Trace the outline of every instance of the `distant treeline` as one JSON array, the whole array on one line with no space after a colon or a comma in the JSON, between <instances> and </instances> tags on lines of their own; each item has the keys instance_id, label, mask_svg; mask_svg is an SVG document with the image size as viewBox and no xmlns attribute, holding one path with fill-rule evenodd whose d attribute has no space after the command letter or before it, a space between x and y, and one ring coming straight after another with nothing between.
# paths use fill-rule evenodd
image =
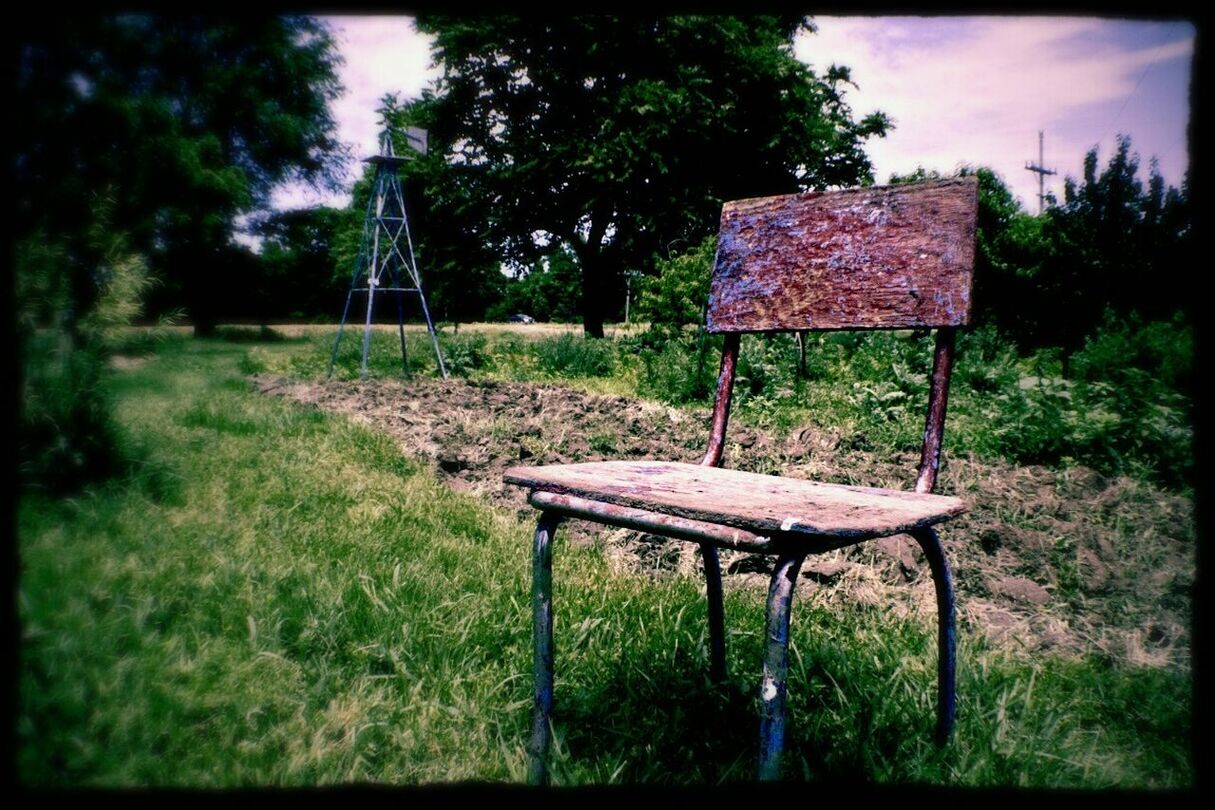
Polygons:
<instances>
[{"instance_id":1,"label":"distant treeline","mask_svg":"<svg viewBox=\"0 0 1215 810\"><path fill-rule=\"evenodd\" d=\"M1026 351L1051 346L1061 348L1066 360L1110 313L1149 321L1187 318L1193 292L1192 231L1188 185L1168 188L1152 163L1146 185L1138 177L1138 159L1125 136L1102 168L1095 149L1087 154L1081 179L1067 178L1063 199L1052 199L1042 215L1026 213L999 176L987 168L963 168L959 174L979 176L980 190L975 305L975 325L990 324ZM314 208L276 213L261 221L258 231L264 241L259 255L234 248L228 266L215 271L230 274L222 313L239 320L336 320L347 290L362 229L362 200L357 197L348 209ZM428 235L417 231L419 263L432 312L439 321L502 321L519 312L541 321L577 322L583 314L579 261L571 251L557 250L512 274L479 274L476 286L464 286L462 268L449 264L426 265ZM674 303L654 312L656 297L639 302L640 293L661 284L658 276L675 266L664 256L650 275L623 273L606 287L612 291L601 307L610 320L623 320L627 301L632 320L671 322ZM688 300L676 318L693 324L702 317L704 300ZM702 298L707 288L672 284L667 297ZM891 177L894 184L941 177L939 173L921 169L911 175ZM410 195L422 222L426 216L425 200ZM681 253L706 253L702 245L683 245ZM381 318L395 320L395 307L384 304ZM420 320L420 309L411 301L407 313ZM166 312L176 304L167 298L158 304Z\"/></svg>"}]
</instances>

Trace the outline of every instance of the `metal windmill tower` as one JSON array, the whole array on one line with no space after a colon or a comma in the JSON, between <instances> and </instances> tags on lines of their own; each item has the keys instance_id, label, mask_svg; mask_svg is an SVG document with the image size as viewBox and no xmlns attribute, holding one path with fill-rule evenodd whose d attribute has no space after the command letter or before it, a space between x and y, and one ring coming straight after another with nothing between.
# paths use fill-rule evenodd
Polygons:
<instances>
[{"instance_id":1,"label":"metal windmill tower","mask_svg":"<svg viewBox=\"0 0 1215 810\"><path fill-rule=\"evenodd\" d=\"M327 371L327 377L332 375L343 332L354 296L358 293L367 295L360 378L366 379L374 303L377 293L395 293L403 370L408 375L404 321L404 300L406 294L417 294L442 376L446 379L448 375L422 287L412 244L399 169L409 158L395 156L389 129L385 129L380 138L380 154L363 160L376 166L376 171L365 217L362 242ZM406 132L408 145L422 154L426 154L426 131L410 127ZM402 240L407 251L402 252Z\"/></svg>"}]
</instances>

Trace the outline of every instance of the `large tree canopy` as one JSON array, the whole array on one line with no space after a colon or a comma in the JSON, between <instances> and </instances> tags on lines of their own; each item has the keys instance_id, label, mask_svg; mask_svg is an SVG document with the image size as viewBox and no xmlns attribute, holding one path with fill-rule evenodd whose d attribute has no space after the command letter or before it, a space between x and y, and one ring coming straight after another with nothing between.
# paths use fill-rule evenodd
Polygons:
<instances>
[{"instance_id":1,"label":"large tree canopy","mask_svg":"<svg viewBox=\"0 0 1215 810\"><path fill-rule=\"evenodd\" d=\"M524 266L564 246L574 253L582 269L584 324L588 334L601 335L603 317L626 269L648 270L673 242L695 243L712 230L725 199L871 182L871 167L861 147L865 137L884 135L890 122L879 113L855 122L842 92L850 80L847 68L833 66L820 75L793 56L793 36L810 25L799 17L452 17L420 16L418 29L435 36L434 57L444 71L436 89L418 105L415 120L430 129L431 147L446 156L444 183L467 217L485 224L483 236L504 261Z\"/></svg>"},{"instance_id":2,"label":"large tree canopy","mask_svg":"<svg viewBox=\"0 0 1215 810\"><path fill-rule=\"evenodd\" d=\"M65 245L74 272L73 297L84 310L97 285L90 275L95 264L81 240L101 198L107 200L109 227L129 234L131 249L145 255L153 272L162 277L161 298L183 304L203 332L213 324L217 289L230 296L217 281L238 215L267 203L272 187L285 179L330 180L337 153L328 103L339 91L333 42L323 25L306 17L270 17L230 21L186 16L70 16L31 28L19 47L13 125L16 142L15 168L18 239L37 233Z\"/></svg>"}]
</instances>

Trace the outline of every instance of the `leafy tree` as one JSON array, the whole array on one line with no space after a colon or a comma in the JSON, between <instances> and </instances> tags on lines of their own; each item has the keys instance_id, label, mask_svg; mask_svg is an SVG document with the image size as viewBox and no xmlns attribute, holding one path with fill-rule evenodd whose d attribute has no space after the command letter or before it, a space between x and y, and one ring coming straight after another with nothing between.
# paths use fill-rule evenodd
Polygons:
<instances>
[{"instance_id":1,"label":"leafy tree","mask_svg":"<svg viewBox=\"0 0 1215 810\"><path fill-rule=\"evenodd\" d=\"M252 313L263 319L278 317L299 318L311 315L326 315L332 319L348 287L349 273L336 266L333 245L338 233L348 226L349 211L321 206L312 208L273 212L258 223L256 230L264 238L252 292Z\"/></svg>"},{"instance_id":2,"label":"leafy tree","mask_svg":"<svg viewBox=\"0 0 1215 810\"><path fill-rule=\"evenodd\" d=\"M337 151L327 102L339 92L332 38L322 24L307 17L268 17L234 21L182 16L68 16L51 24L30 27L18 53L14 125L16 144L17 233L19 237L41 230L64 245L74 301L80 313L88 310L98 290L90 275L97 259L89 256L84 235L93 218L92 196L106 193L113 201L110 226L129 235L131 249L146 256L151 271L162 278L158 305L185 304L200 334L211 330L226 291L213 282L215 268L222 266L238 214L266 205L272 188L282 180L332 181Z\"/></svg>"},{"instance_id":3,"label":"leafy tree","mask_svg":"<svg viewBox=\"0 0 1215 810\"><path fill-rule=\"evenodd\" d=\"M539 321L569 322L577 318L581 311L581 297L575 293L579 286L579 270L575 258L566 250L560 250L548 256L541 258L533 267L505 285L503 298L487 312L486 320L504 320L517 313L529 314Z\"/></svg>"},{"instance_id":4,"label":"leafy tree","mask_svg":"<svg viewBox=\"0 0 1215 810\"><path fill-rule=\"evenodd\" d=\"M1045 246L1031 275L1042 296L1036 314L1040 318L1031 346L1060 346L1066 370L1070 356L1082 347L1085 339L1106 319L1106 310L1124 316L1135 313L1149 319L1166 319L1187 310L1191 273L1188 192L1171 188L1166 191L1154 160L1150 166L1147 190L1138 179L1139 163L1128 136L1121 136L1105 168L1099 172L1096 147L1086 154L1082 179L1066 178L1063 204L1047 210L1040 225Z\"/></svg>"},{"instance_id":5,"label":"leafy tree","mask_svg":"<svg viewBox=\"0 0 1215 810\"><path fill-rule=\"evenodd\" d=\"M431 132L431 148L447 163L442 182L466 221L479 223L481 240L504 261L523 267L563 247L574 253L581 271L584 328L589 335L602 336L603 319L621 298L625 270L649 271L666 246L679 238L694 243L713 231L724 199L870 182L872 169L860 146L866 137L884 135L890 122L879 113L855 122L844 97L849 70L833 66L820 76L793 56L793 38L800 30L814 30L802 17L652 16L506 17L480 18L422 15L417 27L435 36L434 58L445 70L437 88L416 105L417 120Z\"/></svg>"},{"instance_id":6,"label":"leafy tree","mask_svg":"<svg viewBox=\"0 0 1215 810\"><path fill-rule=\"evenodd\" d=\"M145 295L162 311L185 304L201 333L213 326L223 280L242 282L235 264L249 256L230 241L237 215L266 202L272 187L283 179L326 180L334 153L327 103L338 91L331 38L318 22L296 17L228 21L187 17L64 15L26 25L16 49L10 130L13 139L14 255L18 350L22 365L18 462L25 485L68 489L116 470L120 460L102 380L116 325L138 313Z\"/></svg>"},{"instance_id":7,"label":"leafy tree","mask_svg":"<svg viewBox=\"0 0 1215 810\"><path fill-rule=\"evenodd\" d=\"M679 334L685 325L704 326L706 315L706 308L717 244L716 237L709 237L687 252L669 259L657 261L657 274L645 278L642 282L637 304L638 319L649 322L655 338L660 340Z\"/></svg>"}]
</instances>

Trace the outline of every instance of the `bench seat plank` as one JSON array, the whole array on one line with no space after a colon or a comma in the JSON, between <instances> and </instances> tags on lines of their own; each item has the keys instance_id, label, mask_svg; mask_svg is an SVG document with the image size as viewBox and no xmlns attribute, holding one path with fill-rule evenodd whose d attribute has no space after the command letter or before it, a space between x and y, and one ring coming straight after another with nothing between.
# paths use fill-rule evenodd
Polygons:
<instances>
[{"instance_id":1,"label":"bench seat plank","mask_svg":"<svg viewBox=\"0 0 1215 810\"><path fill-rule=\"evenodd\" d=\"M824 536L865 539L906 532L944 521L968 511L965 501L955 497L823 483L678 462L638 461L610 461L534 467L512 467L503 474L506 482L540 491L572 496L699 521L734 527L766 537Z\"/></svg>"}]
</instances>

